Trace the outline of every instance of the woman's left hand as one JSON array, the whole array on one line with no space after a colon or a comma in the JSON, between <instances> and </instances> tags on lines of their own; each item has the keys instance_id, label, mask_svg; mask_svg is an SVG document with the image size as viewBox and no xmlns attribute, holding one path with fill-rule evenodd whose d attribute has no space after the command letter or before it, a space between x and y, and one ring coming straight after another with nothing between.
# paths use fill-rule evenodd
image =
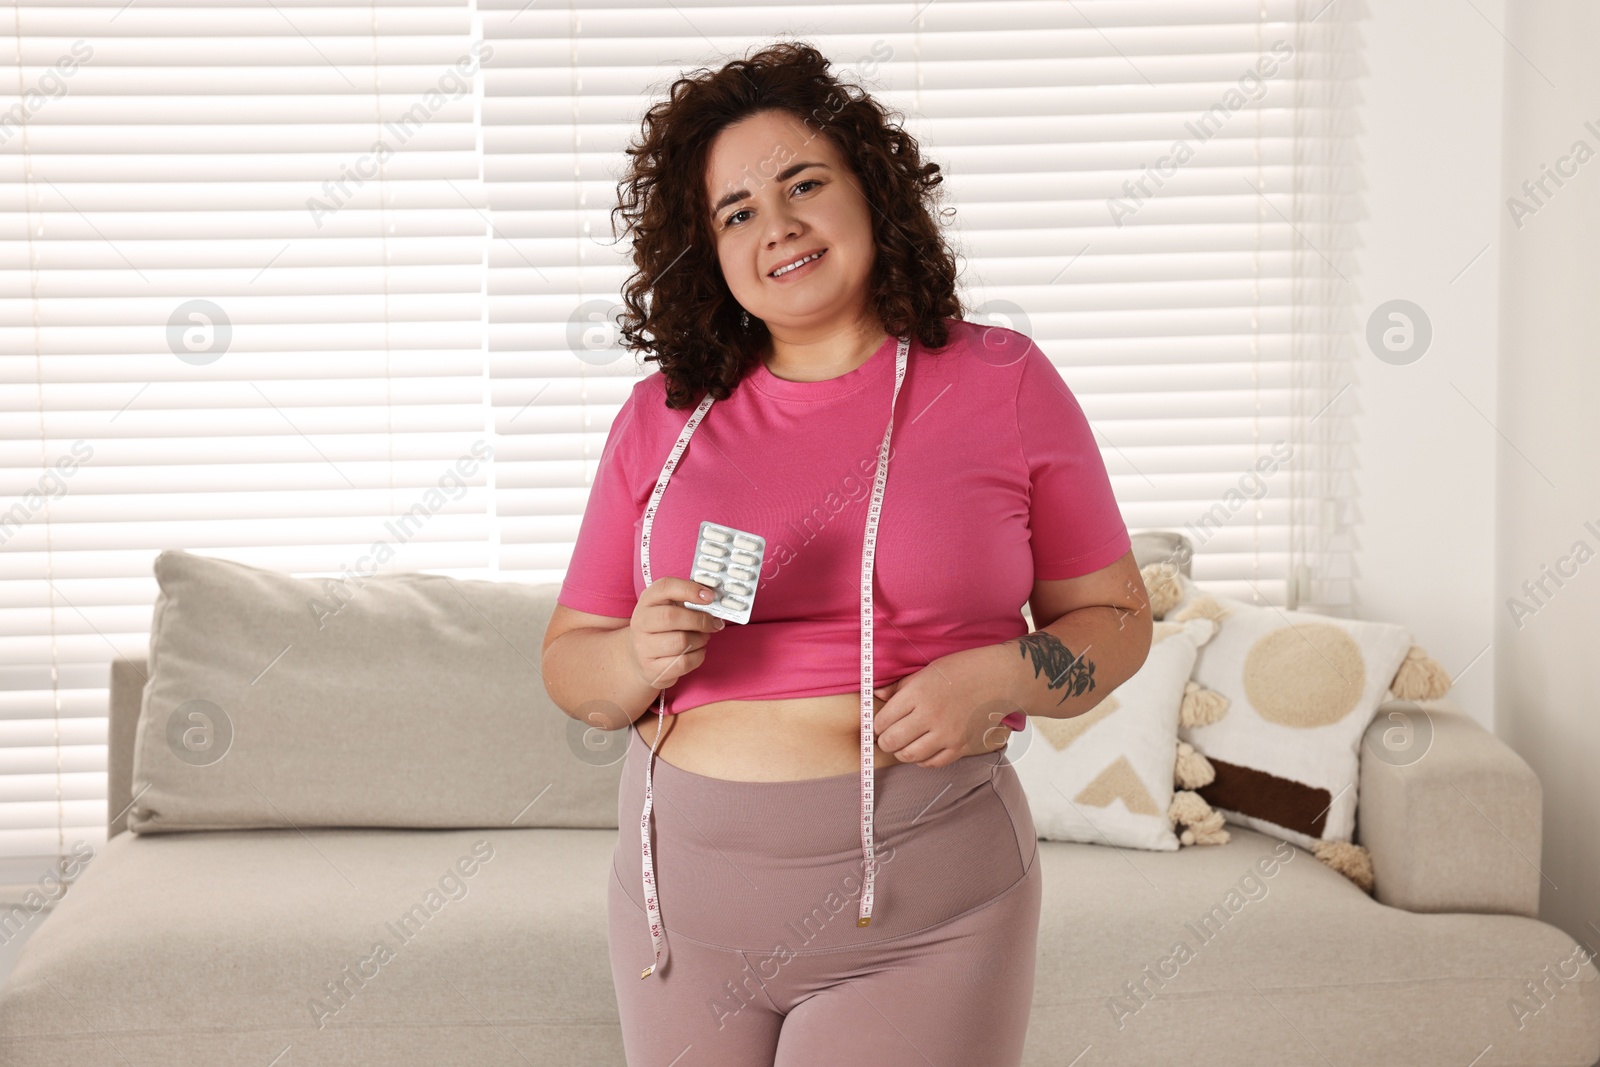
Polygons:
<instances>
[{"instance_id":1,"label":"woman's left hand","mask_svg":"<svg viewBox=\"0 0 1600 1067\"><path fill-rule=\"evenodd\" d=\"M992 645L959 651L939 658L912 674L873 691L887 702L873 713L873 726L877 745L900 760L929 768L945 767L966 756L993 752L1005 747L1013 731L1000 720L1021 707L1000 697L1000 680L1007 678L1003 647Z\"/></svg>"}]
</instances>

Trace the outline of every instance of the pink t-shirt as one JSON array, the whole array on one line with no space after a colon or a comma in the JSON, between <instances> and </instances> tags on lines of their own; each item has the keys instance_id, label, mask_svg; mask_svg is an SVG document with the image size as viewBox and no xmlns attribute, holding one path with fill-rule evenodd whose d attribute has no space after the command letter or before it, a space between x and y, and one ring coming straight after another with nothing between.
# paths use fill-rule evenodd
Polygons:
<instances>
[{"instance_id":1,"label":"pink t-shirt","mask_svg":"<svg viewBox=\"0 0 1600 1067\"><path fill-rule=\"evenodd\" d=\"M949 319L950 343L934 352L913 337L898 405L874 561L874 687L886 685L949 653L1017 638L1030 632L1021 612L1036 581L1077 577L1115 562L1132 547L1098 448L1077 401L1045 354L1025 334ZM782 380L757 361L728 399L713 403L679 461L655 513L651 541L652 577L689 577L698 524L704 519L761 535L768 543L749 623L710 634L705 660L664 692L669 715L722 699L763 700L858 692L860 646L860 573L867 509L893 390L897 340L890 336L865 364L841 376L811 383ZM666 408L663 375L653 372L638 380L610 429L558 602L581 612L630 618L645 585L639 552L644 510L678 435L694 410ZM1019 731L1026 723L1019 711L1002 720Z\"/></svg>"}]
</instances>

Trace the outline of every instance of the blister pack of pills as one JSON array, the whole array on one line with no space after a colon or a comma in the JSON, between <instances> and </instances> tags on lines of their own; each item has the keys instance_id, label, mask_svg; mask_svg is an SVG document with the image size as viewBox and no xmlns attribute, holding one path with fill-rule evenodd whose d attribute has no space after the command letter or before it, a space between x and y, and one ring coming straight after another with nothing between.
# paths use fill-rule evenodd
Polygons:
<instances>
[{"instance_id":1,"label":"blister pack of pills","mask_svg":"<svg viewBox=\"0 0 1600 1067\"><path fill-rule=\"evenodd\" d=\"M718 597L709 604L684 602L687 607L708 613L728 621L743 624L749 621L766 545L764 537L705 520L700 526L691 576L693 580L718 590Z\"/></svg>"}]
</instances>

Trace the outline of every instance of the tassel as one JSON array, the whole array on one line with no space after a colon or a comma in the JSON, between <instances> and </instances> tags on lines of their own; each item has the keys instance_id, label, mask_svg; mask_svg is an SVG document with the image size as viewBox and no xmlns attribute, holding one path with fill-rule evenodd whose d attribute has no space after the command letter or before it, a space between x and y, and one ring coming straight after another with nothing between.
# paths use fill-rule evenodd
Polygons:
<instances>
[{"instance_id":1,"label":"tassel","mask_svg":"<svg viewBox=\"0 0 1600 1067\"><path fill-rule=\"evenodd\" d=\"M1229 705L1228 699L1222 694L1202 687L1192 680L1185 684L1184 693L1180 707L1180 725L1186 727L1197 727L1216 722L1224 715Z\"/></svg>"},{"instance_id":2,"label":"tassel","mask_svg":"<svg viewBox=\"0 0 1600 1067\"><path fill-rule=\"evenodd\" d=\"M1178 834L1181 846L1224 844L1230 840L1230 834L1224 828L1224 818L1222 814L1214 811L1198 793L1187 790L1175 792L1168 814L1169 822L1175 829L1180 825L1187 827Z\"/></svg>"},{"instance_id":3,"label":"tassel","mask_svg":"<svg viewBox=\"0 0 1600 1067\"><path fill-rule=\"evenodd\" d=\"M1182 599L1183 594L1176 566L1170 562L1161 562L1148 565L1141 570L1140 574L1145 585L1153 618L1159 620L1176 607Z\"/></svg>"},{"instance_id":4,"label":"tassel","mask_svg":"<svg viewBox=\"0 0 1600 1067\"><path fill-rule=\"evenodd\" d=\"M1218 845L1227 843L1231 836L1224 826L1224 818L1221 813L1213 812L1210 816L1198 823L1191 826L1180 835L1180 844L1188 846L1199 845Z\"/></svg>"},{"instance_id":5,"label":"tassel","mask_svg":"<svg viewBox=\"0 0 1600 1067\"><path fill-rule=\"evenodd\" d=\"M1205 756L1188 743L1180 741L1177 747L1174 777L1175 784L1186 790L1192 790L1210 784L1215 778L1215 771Z\"/></svg>"},{"instance_id":6,"label":"tassel","mask_svg":"<svg viewBox=\"0 0 1600 1067\"><path fill-rule=\"evenodd\" d=\"M1184 790L1175 791L1168 813L1169 822L1174 828L1180 824L1187 824L1204 818L1211 810L1208 804L1195 792Z\"/></svg>"},{"instance_id":7,"label":"tassel","mask_svg":"<svg viewBox=\"0 0 1600 1067\"><path fill-rule=\"evenodd\" d=\"M1174 621L1182 622L1192 618L1207 618L1219 623L1225 618L1228 612L1215 598L1207 594L1200 594L1192 602L1174 617Z\"/></svg>"},{"instance_id":8,"label":"tassel","mask_svg":"<svg viewBox=\"0 0 1600 1067\"><path fill-rule=\"evenodd\" d=\"M1341 874L1370 895L1374 884L1374 875L1370 852L1362 846L1347 842L1318 842L1313 852L1318 860Z\"/></svg>"},{"instance_id":9,"label":"tassel","mask_svg":"<svg viewBox=\"0 0 1600 1067\"><path fill-rule=\"evenodd\" d=\"M1390 686L1391 693L1402 700L1433 700L1444 696L1450 689L1452 682L1446 670L1419 646L1413 645L1408 651L1405 659L1398 669Z\"/></svg>"}]
</instances>

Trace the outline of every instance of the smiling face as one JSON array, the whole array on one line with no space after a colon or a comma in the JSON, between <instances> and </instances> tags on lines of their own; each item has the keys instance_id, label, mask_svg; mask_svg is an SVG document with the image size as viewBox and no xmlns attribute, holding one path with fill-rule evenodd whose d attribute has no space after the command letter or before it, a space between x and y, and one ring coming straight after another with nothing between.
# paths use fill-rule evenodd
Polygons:
<instances>
[{"instance_id":1,"label":"smiling face","mask_svg":"<svg viewBox=\"0 0 1600 1067\"><path fill-rule=\"evenodd\" d=\"M711 146L707 167L707 203L712 206L710 225L723 275L735 299L776 336L801 336L845 328L861 319L867 300L867 282L876 257L869 207L847 162L826 135L814 134L789 112L773 110L759 113L721 131ZM818 251L822 256L776 277L770 272Z\"/></svg>"}]
</instances>

